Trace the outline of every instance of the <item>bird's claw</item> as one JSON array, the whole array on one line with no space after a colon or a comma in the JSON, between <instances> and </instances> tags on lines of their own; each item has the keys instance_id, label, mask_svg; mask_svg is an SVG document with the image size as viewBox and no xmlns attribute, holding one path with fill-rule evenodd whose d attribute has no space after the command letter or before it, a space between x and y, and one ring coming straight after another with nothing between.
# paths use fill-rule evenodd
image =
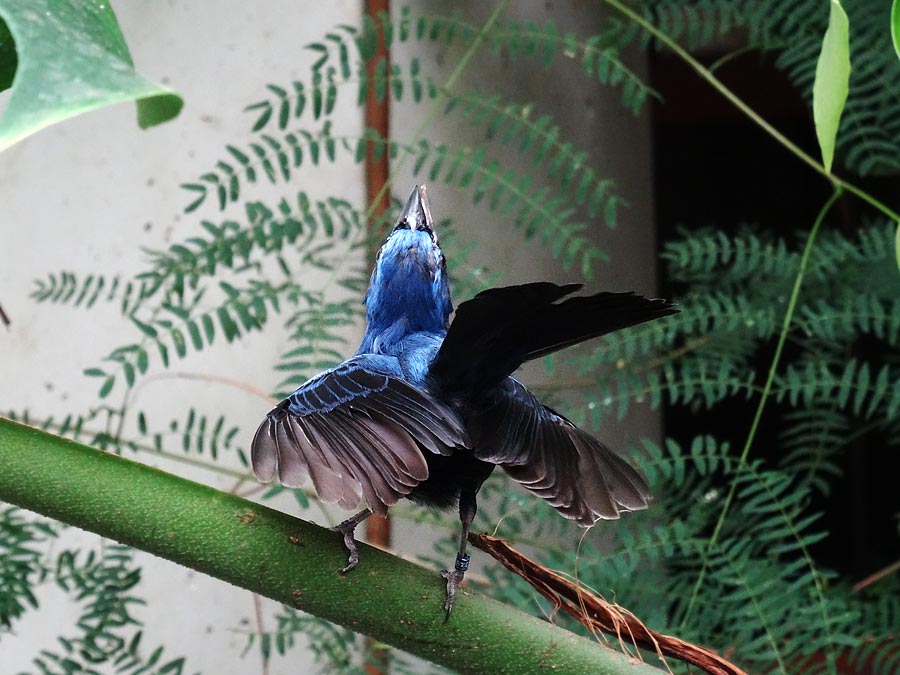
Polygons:
<instances>
[{"instance_id":1,"label":"bird's claw","mask_svg":"<svg viewBox=\"0 0 900 675\"><path fill-rule=\"evenodd\" d=\"M357 567L359 560L359 554L357 545L354 536L355 527L357 523L352 523L346 521L332 528L343 535L343 542L349 553L348 560L348 564L340 570L340 574L345 574Z\"/></svg>"},{"instance_id":2,"label":"bird's claw","mask_svg":"<svg viewBox=\"0 0 900 675\"><path fill-rule=\"evenodd\" d=\"M348 564L340 570L343 575L356 568L359 561L359 554L355 539L353 529L348 530L343 531L344 546L349 550Z\"/></svg>"},{"instance_id":3,"label":"bird's claw","mask_svg":"<svg viewBox=\"0 0 900 675\"><path fill-rule=\"evenodd\" d=\"M348 564L342 568L341 567L340 574L345 574L357 567L359 561L359 557L355 550L348 557Z\"/></svg>"},{"instance_id":4,"label":"bird's claw","mask_svg":"<svg viewBox=\"0 0 900 675\"><path fill-rule=\"evenodd\" d=\"M440 576L447 581L446 592L446 599L444 604L444 608L446 612L445 623L448 621L455 602L459 586L463 580L465 572L458 570L451 571L443 570Z\"/></svg>"}]
</instances>

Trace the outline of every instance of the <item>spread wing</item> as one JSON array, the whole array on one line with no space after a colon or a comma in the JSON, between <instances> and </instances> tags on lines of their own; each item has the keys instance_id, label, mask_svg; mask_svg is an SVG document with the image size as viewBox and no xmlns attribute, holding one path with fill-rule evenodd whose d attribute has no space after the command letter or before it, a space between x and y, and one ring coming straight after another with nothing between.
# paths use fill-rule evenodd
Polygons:
<instances>
[{"instance_id":1,"label":"spread wing","mask_svg":"<svg viewBox=\"0 0 900 675\"><path fill-rule=\"evenodd\" d=\"M429 374L445 393L473 395L492 390L524 363L586 340L679 312L670 302L660 299L650 299L631 293L597 293L592 295L567 297L582 287L578 284L558 285L546 281L484 291L459 306L443 342L429 369Z\"/></svg>"},{"instance_id":2,"label":"spread wing","mask_svg":"<svg viewBox=\"0 0 900 675\"><path fill-rule=\"evenodd\" d=\"M320 499L350 509L357 508L362 497L373 511L381 514L428 477L428 467L422 450L443 455L451 454L454 448L468 445L463 423L452 410L425 392L405 382L397 358L362 354L310 380L272 410L258 428L251 446L252 467L258 479L266 483L277 478L286 486L299 487L310 477Z\"/></svg>"},{"instance_id":3,"label":"spread wing","mask_svg":"<svg viewBox=\"0 0 900 675\"><path fill-rule=\"evenodd\" d=\"M640 510L646 507L651 497L646 481L627 462L597 440L542 404L520 382L508 377L502 386L501 394L490 406L469 419L469 427L478 459L502 466L511 478L550 503L560 514L585 526L593 524L597 519L616 519L622 511Z\"/></svg>"}]
</instances>

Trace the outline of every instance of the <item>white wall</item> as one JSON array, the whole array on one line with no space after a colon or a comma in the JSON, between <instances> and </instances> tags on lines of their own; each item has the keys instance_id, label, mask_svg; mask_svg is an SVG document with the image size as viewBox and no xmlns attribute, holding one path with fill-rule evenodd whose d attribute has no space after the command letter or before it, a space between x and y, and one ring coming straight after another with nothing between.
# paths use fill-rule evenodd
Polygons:
<instances>
[{"instance_id":1,"label":"white wall","mask_svg":"<svg viewBox=\"0 0 900 675\"><path fill-rule=\"evenodd\" d=\"M187 103L179 119L145 132L136 128L134 106L120 105L65 122L19 144L0 157L0 301L13 323L8 331L0 331L0 411L29 409L36 418L81 411L95 400L97 382L81 375L112 349L136 337L119 319L114 305L86 310L35 304L29 297L35 278L66 269L81 275L99 271L130 274L143 268L140 247L161 248L194 233L200 217L180 215L186 197L177 184L195 179L223 155L224 145L246 137L251 119L241 108L265 95L264 82L285 83L307 72L311 57L301 47L339 23L358 24L362 3L273 0L264 3L167 1L116 2L115 8L139 71L180 91ZM618 104L619 92L582 78L574 64L563 64L550 75L532 63L533 76L522 78L522 64L485 54L471 64L459 87L494 89L517 100L537 99L575 139L591 150L598 166L616 180L630 205L615 232L598 225L595 235L613 257L592 289L651 291L654 285L652 206L649 196L650 138L647 114L635 119ZM145 579L141 594L151 599L150 606L137 612L146 624L146 645L167 644L170 656L188 655L188 672L243 673L261 669L257 649L242 658L243 632L256 626L251 595L164 561L141 555ZM437 183L429 189L436 217L450 212L463 235L486 242L480 260L510 283L539 279L572 280L539 244L522 245L503 222L472 205L469 197ZM266 403L242 391L212 383L159 378L140 388L138 406L164 417L192 405L210 414L223 412L249 435L267 408ZM220 374L270 391L280 378L268 366L284 345L278 327L226 347L220 339L216 348L175 363L170 372ZM17 637L3 636L1 675L27 668L37 649L50 645L71 606L56 604L62 596L45 587L40 595L45 607L17 625ZM345 162L311 171L302 169L292 187L324 196L343 192L354 204L363 204L362 170ZM598 25L591 6L574 1L551 3L556 22L585 36ZM400 551L421 551L434 529L396 521L395 542ZM658 421L653 415L637 415L626 426L610 425L607 440L656 432ZM404 138L419 124L423 107L393 106L393 128ZM459 6L476 24L487 18L490 3L421 2L423 12ZM479 137L458 124L437 123L429 132L431 138L480 142ZM228 489L234 481L143 456L163 468ZM305 654L296 649L289 659L272 663L271 674L307 672ZM544 21L545 3L511 3L507 13ZM422 58L444 62L435 79L448 76L455 55L416 48ZM350 130L361 128L360 110L349 106L338 114L336 123ZM415 180L407 170L397 177L395 193L404 197ZM93 535L71 532L66 537L95 546ZM399 45L395 57L404 61L416 50ZM214 209L199 215L220 222ZM539 382L539 371L527 375Z\"/></svg>"},{"instance_id":2,"label":"white wall","mask_svg":"<svg viewBox=\"0 0 900 675\"><path fill-rule=\"evenodd\" d=\"M225 144L247 139L252 119L242 108L266 96L265 82L286 83L307 73L313 56L302 47L339 23L360 24L359 2L303 2L272 0L261 3L230 0L211 2L133 0L113 3L138 70L182 94L186 107L175 121L143 132L137 128L134 105L124 104L87 114L41 132L0 155L0 302L13 324L0 332L0 411L29 409L36 418L82 411L96 400L97 382L81 374L116 347L136 340L135 332L119 319L115 305L96 306L92 311L34 303L29 297L35 278L65 269L82 275L99 272L130 275L145 267L141 247L163 248L194 233L202 216L218 223L224 218L210 208L195 217L180 214L187 200L178 184L194 180L223 156ZM258 647L243 658L244 632L256 627L252 594L144 554L144 583L137 593L151 602L135 612L146 623L144 645L166 644L169 656L188 655L187 672L224 673L262 672ZM267 403L236 389L208 383L159 379L141 388L136 406L156 412L158 424L192 405L209 414L224 413L249 434L267 410ZM269 366L284 347L278 327L228 346L220 338L215 348L175 363L170 371L224 375L271 391L279 379ZM42 607L16 626L16 636L3 635L0 645L0 674L5 675L26 669L39 648L56 648L55 637L69 628L75 607L63 602L63 594L46 585L41 590ZM291 190L303 189L322 197L343 192L355 204L363 203L362 169L346 165L319 168L311 184L309 171L301 169ZM227 490L235 483L211 473L163 463L145 455L140 459ZM299 648L286 660L273 662L271 674L306 672L308 655ZM335 123L358 132L362 124L359 111L349 106L337 115ZM98 537L70 532L65 540L95 547ZM109 402L119 405L118 391ZM274 194L261 188L253 194ZM270 616L265 627L275 628Z\"/></svg>"}]
</instances>

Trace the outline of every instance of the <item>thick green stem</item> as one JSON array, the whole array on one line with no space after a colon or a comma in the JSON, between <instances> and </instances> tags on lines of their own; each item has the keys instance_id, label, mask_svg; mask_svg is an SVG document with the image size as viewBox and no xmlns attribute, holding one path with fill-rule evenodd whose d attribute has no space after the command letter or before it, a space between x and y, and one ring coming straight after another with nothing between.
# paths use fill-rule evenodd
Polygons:
<instances>
[{"instance_id":1,"label":"thick green stem","mask_svg":"<svg viewBox=\"0 0 900 675\"><path fill-rule=\"evenodd\" d=\"M476 593L460 596L449 623L444 624L444 583L436 573L362 544L360 568L344 576L337 572L347 557L339 536L329 530L203 485L0 418L0 500L25 508L154 554L376 638L408 652L464 673L519 673L659 675L659 669L631 662L626 656Z\"/></svg>"}]
</instances>

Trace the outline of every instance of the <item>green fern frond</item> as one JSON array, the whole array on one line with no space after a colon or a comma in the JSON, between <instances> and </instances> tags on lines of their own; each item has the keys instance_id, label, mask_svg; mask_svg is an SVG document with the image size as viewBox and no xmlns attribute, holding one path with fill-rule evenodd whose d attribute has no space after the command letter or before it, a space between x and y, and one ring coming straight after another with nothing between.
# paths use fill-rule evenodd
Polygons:
<instances>
[{"instance_id":1,"label":"green fern frond","mask_svg":"<svg viewBox=\"0 0 900 675\"><path fill-rule=\"evenodd\" d=\"M134 565L132 549L117 545L104 546L103 555L97 555L92 551L82 555L73 551L63 551L57 559L55 577L57 585L83 602L81 617L77 624L82 633L72 641L83 657L94 663L104 663L114 658L128 645L128 637L122 633L141 624L131 613L131 608L142 601L131 593L140 579L140 568Z\"/></svg>"},{"instance_id":2,"label":"green fern frond","mask_svg":"<svg viewBox=\"0 0 900 675\"><path fill-rule=\"evenodd\" d=\"M254 184L264 178L271 184L291 180L293 173L306 163L315 167L323 160L334 161L336 150L331 120L326 120L315 133L302 129L295 133L286 133L279 139L267 134L262 134L259 141L252 141L243 149L230 145L226 148L232 158L217 162L216 167L201 176L199 182L182 184L182 188L194 194L194 199L184 208L187 214L199 208L212 193L216 197L218 208L222 210L240 198L242 182Z\"/></svg>"},{"instance_id":3,"label":"green fern frond","mask_svg":"<svg viewBox=\"0 0 900 675\"><path fill-rule=\"evenodd\" d=\"M575 204L584 205L590 217L602 217L607 226L616 227L618 207L625 201L612 191L614 184L612 180L601 178L596 170L588 164L589 156L587 152L577 149L573 143L560 141L563 132L548 114L536 114L533 106L504 102L499 95L487 95L476 92L465 92L461 94L447 96L446 114L458 109L462 117L477 127L484 126L487 139L503 145L512 144L520 154L533 151L533 165L546 168L549 177L557 180L562 190L571 194Z\"/></svg>"},{"instance_id":4,"label":"green fern frond","mask_svg":"<svg viewBox=\"0 0 900 675\"><path fill-rule=\"evenodd\" d=\"M832 459L848 442L851 432L851 424L846 412L839 410L834 403L825 407L803 408L786 413L783 418L784 427L779 436L779 444L783 453L779 465L800 477L801 481L809 484L823 494L829 494L831 489L831 480L842 473L838 466Z\"/></svg>"},{"instance_id":5,"label":"green fern frond","mask_svg":"<svg viewBox=\"0 0 900 675\"><path fill-rule=\"evenodd\" d=\"M713 293L692 293L677 300L682 312L659 322L652 322L606 336L602 345L585 357L575 357L580 372L587 373L609 363L621 367L653 356L665 360L676 360L685 354L701 349L715 349L717 342L723 343L729 335L741 339L751 350L755 340L769 339L775 332L780 320L777 307L770 302L760 303L741 294Z\"/></svg>"},{"instance_id":6,"label":"green fern frond","mask_svg":"<svg viewBox=\"0 0 900 675\"><path fill-rule=\"evenodd\" d=\"M296 80L292 82L290 91L275 84L267 84L266 88L273 95L275 99L265 99L246 107L245 111L254 113L257 117L252 127L252 132L261 132L274 118L280 130L285 130L293 120L301 118L307 109L316 121L333 113L337 97L336 69L327 68L323 77L321 69L314 70L309 84Z\"/></svg>"},{"instance_id":7,"label":"green fern frond","mask_svg":"<svg viewBox=\"0 0 900 675\"><path fill-rule=\"evenodd\" d=\"M491 270L482 264L477 264L472 261L472 256L479 247L475 241L463 241L458 232L454 229L449 221L444 221L437 226L437 230L441 233L441 245L446 257L454 298L457 304L471 298L479 292L498 285L502 277L502 273Z\"/></svg>"},{"instance_id":8,"label":"green fern frond","mask_svg":"<svg viewBox=\"0 0 900 675\"><path fill-rule=\"evenodd\" d=\"M677 2L676 0L652 0L641 5L645 17L669 37L685 44L691 51L706 46L747 22L747 9L751 10L754 3L741 0L698 0L689 4ZM647 44L650 38L645 34L641 34L642 44ZM741 5L750 5L749 9ZM772 12L779 11L773 7Z\"/></svg>"},{"instance_id":9,"label":"green fern frond","mask_svg":"<svg viewBox=\"0 0 900 675\"><path fill-rule=\"evenodd\" d=\"M639 373L619 368L598 377L596 393L587 394L587 406L596 424L606 414L615 411L618 419L624 418L633 402L647 402L654 409L665 400L671 405L698 406L707 409L731 396L749 396L759 389L754 373L745 373L739 364L729 359L716 359L692 354L672 363L664 363L658 371ZM889 363L876 368L852 359L838 372L827 362L811 360L800 366L790 365L774 381L772 395L775 400L788 402L791 406L810 408L835 402L839 409L845 409L860 417L871 418L877 413L891 420L900 414L900 375Z\"/></svg>"},{"instance_id":10,"label":"green fern frond","mask_svg":"<svg viewBox=\"0 0 900 675\"><path fill-rule=\"evenodd\" d=\"M670 278L676 283L689 285L698 292L752 292L767 303L771 297L786 297L793 276L798 268L799 257L784 241L747 232L731 237L706 230L696 232L682 231L681 238L666 244L661 256L667 260ZM895 225L891 223L874 223L860 228L852 237L833 230L823 232L809 259L805 297L826 294L831 297L837 294L847 302L854 293L854 286L860 286L859 291L887 298L895 297L896 281L894 243ZM842 285L835 289L834 283L839 277Z\"/></svg>"},{"instance_id":11,"label":"green fern frond","mask_svg":"<svg viewBox=\"0 0 900 675\"><path fill-rule=\"evenodd\" d=\"M808 336L815 336L819 339L844 342L854 340L859 333L869 334L893 347L900 346L900 299L886 299L870 293L861 293L841 298L839 303L821 298L798 308L797 324L799 329Z\"/></svg>"},{"instance_id":12,"label":"green fern frond","mask_svg":"<svg viewBox=\"0 0 900 675\"><path fill-rule=\"evenodd\" d=\"M809 651L819 651L838 641L851 641L855 613L837 598L824 596L815 590L829 575L812 566L806 558L779 560L786 553L774 554L775 549L795 550L815 539L814 516L785 508L784 501L800 505L806 497L793 498L789 477L763 469L757 464L751 465L747 485L758 482L754 535L749 537L739 526L728 527L708 557L710 581L697 600L703 617L701 632L716 634L716 639L736 647L735 658L739 663L771 667L773 661L793 662ZM706 553L708 541L702 530L710 524L696 520L697 509L686 509L695 520L684 520L668 510L664 525L633 524L634 517L617 528L617 547L613 552L601 554L583 551L578 564L579 578L590 579L597 589L616 588L625 598L624 603L643 617L661 615L653 604L688 595L699 565ZM620 581L652 570L660 561L666 565L666 573L660 576L652 590L633 593ZM803 622L803 640L786 641L778 637L788 615ZM572 569L572 558L553 554L555 569ZM676 609L675 615L659 617L664 625L678 626L679 617ZM715 503L715 490L701 496L704 502ZM672 501L665 498L658 508L667 508ZM691 466L683 475L693 481ZM775 500L765 490L775 487ZM829 628L822 632L823 621Z\"/></svg>"},{"instance_id":13,"label":"green fern frond","mask_svg":"<svg viewBox=\"0 0 900 675\"><path fill-rule=\"evenodd\" d=\"M660 255L662 259L668 261L668 271L673 281L683 283L719 284L739 282L745 280L787 275L788 271L796 268L797 254L788 250L784 240L769 241L751 233L733 238L720 231L704 231L696 232L681 231L681 239L666 242Z\"/></svg>"},{"instance_id":14,"label":"green fern frond","mask_svg":"<svg viewBox=\"0 0 900 675\"><path fill-rule=\"evenodd\" d=\"M136 276L149 288L148 296L164 288L182 298L186 288L196 288L201 279L213 276L222 268L240 272L265 257L276 257L283 272L289 274L289 258L317 260L315 251L322 252L321 245L331 240L345 240L357 237L363 228L364 216L344 199L334 197L314 200L304 191L299 191L292 202L282 198L273 210L260 201L247 202L245 209L248 225L244 226L234 221L225 221L220 226L204 220L201 224L208 236L204 237L195 236L164 251L148 251L151 269Z\"/></svg>"},{"instance_id":15,"label":"green fern frond","mask_svg":"<svg viewBox=\"0 0 900 675\"><path fill-rule=\"evenodd\" d=\"M674 362L665 362L656 370L650 370L640 373L630 369L617 368L598 377L593 391L584 394L587 409L594 426L601 426L604 415L615 414L617 419L623 419L630 409L632 403L647 404L653 409L658 408L665 400L668 404L707 409L726 399L737 396L747 398L759 390L755 373L747 370L738 362L724 358L719 359L689 354Z\"/></svg>"},{"instance_id":16,"label":"green fern frond","mask_svg":"<svg viewBox=\"0 0 900 675\"><path fill-rule=\"evenodd\" d=\"M533 165L546 169L548 176L558 182L563 190L570 193L576 205L584 205L591 217L601 217L611 227L616 226L618 208L626 202L613 191L613 181L600 176L588 163L588 154L575 148L574 144L560 140L561 131L548 114L533 115L533 107L503 102L499 97L471 92L448 94L445 114L459 110L463 119L476 127L484 126L487 138L501 144L513 144L519 153L531 152ZM196 194L187 210L198 208L211 191L203 182L216 186L220 209L239 198L242 181L257 182L259 163L252 160L248 151L229 146L229 151L239 164L224 159L217 164L218 169L203 175L201 182L182 186ZM341 143L359 162L365 159L367 144L371 144L376 160L386 152L393 156L405 147L401 144L389 144L372 130L368 130L361 139L341 138ZM298 134L289 133L281 140L266 135L269 150L274 149L278 156L280 179L289 180L292 170L298 169L303 161L303 153L295 151L289 158L284 149ZM274 169L265 173L271 182L276 181L275 162L265 157L266 148L256 142L257 158ZM327 122L322 132L323 141L328 148L330 127ZM394 87L395 95L402 95L402 87ZM406 146L408 154L416 155L411 146ZM310 148L316 151L318 145L310 141ZM437 90L432 88L428 94L437 95ZM331 154L327 157L334 162L335 157Z\"/></svg>"},{"instance_id":17,"label":"green fern frond","mask_svg":"<svg viewBox=\"0 0 900 675\"><path fill-rule=\"evenodd\" d=\"M873 595L868 602L860 603L857 635L861 638L855 648L850 651L848 660L849 666L859 672L870 672L874 675L892 675L900 670L900 651L896 643L896 628L900 623L900 599L895 591Z\"/></svg>"},{"instance_id":18,"label":"green fern frond","mask_svg":"<svg viewBox=\"0 0 900 675\"><path fill-rule=\"evenodd\" d=\"M651 486L669 481L678 486L685 484L688 475L709 476L722 472L726 474L732 473L737 463L731 452L731 445L727 442L720 442L712 436L707 435L694 438L687 449L670 437L661 445L644 438L641 443L641 451L649 458L640 464Z\"/></svg>"},{"instance_id":19,"label":"green fern frond","mask_svg":"<svg viewBox=\"0 0 900 675\"><path fill-rule=\"evenodd\" d=\"M185 454L207 455L214 460L218 460L221 451L235 452L243 466L249 466L246 455L242 447L236 443L241 428L228 424L224 416L209 417L198 413L194 408L190 408L183 419L172 419L165 426L165 430L155 430L148 424L145 412L139 412L137 418L139 436L151 438L153 447L158 451L173 450L172 439L178 439L177 444ZM133 445L125 441L126 446Z\"/></svg>"},{"instance_id":20,"label":"green fern frond","mask_svg":"<svg viewBox=\"0 0 900 675\"><path fill-rule=\"evenodd\" d=\"M284 379L278 384L279 392L274 395L278 398L286 396L312 376L337 364L345 358L344 352L337 348L345 346L344 330L358 324L362 314L358 301L325 301L318 295L307 297L306 306L295 311L285 323L290 332L290 343L296 346L282 355L274 369L284 374Z\"/></svg>"},{"instance_id":21,"label":"green fern frond","mask_svg":"<svg viewBox=\"0 0 900 675\"><path fill-rule=\"evenodd\" d=\"M285 132L291 125L299 122L308 113L315 122L333 113L341 91L347 86L356 86L356 103L361 106L371 92L379 103L389 97L396 101L402 101L406 95L415 103L433 100L441 93L438 86L430 76L422 71L421 60L412 57L408 66L396 63L389 66L383 58L375 63L372 74L358 62L353 76L344 77L341 81L335 81L335 74L332 69L327 79L327 88L325 92L313 93L322 87L322 77L313 72L310 86L299 80L292 81L289 88L269 83L266 88L272 96L248 106L245 110L255 115L252 132L260 132L273 125ZM316 106L309 102L317 96L328 101L328 105Z\"/></svg>"},{"instance_id":22,"label":"green fern frond","mask_svg":"<svg viewBox=\"0 0 900 675\"><path fill-rule=\"evenodd\" d=\"M144 285L134 281L124 281L120 275L108 276L89 274L82 278L71 272L62 272L58 274L50 274L44 279L35 279L35 287L30 296L38 302L47 302L59 304L67 304L77 307L91 308L98 302L110 302L119 301L122 313L128 313L146 297L147 290Z\"/></svg>"},{"instance_id":23,"label":"green fern frond","mask_svg":"<svg viewBox=\"0 0 900 675\"><path fill-rule=\"evenodd\" d=\"M158 647L147 653L142 643L143 632L138 630L127 642L116 642L116 650L98 661L84 652L79 640L61 637L57 639L61 651L46 649L41 650L41 655L32 661L40 675L101 675L100 671L95 670L94 666L106 664L114 668L117 674L126 675L182 675L185 671L185 658L181 657L165 660L163 647Z\"/></svg>"},{"instance_id":24,"label":"green fern frond","mask_svg":"<svg viewBox=\"0 0 900 675\"><path fill-rule=\"evenodd\" d=\"M48 541L57 537L57 531L49 522L38 519L13 506L4 506L0 511L0 629L7 630L30 609L38 609L38 600L32 589L48 574L44 564L44 549Z\"/></svg>"},{"instance_id":25,"label":"green fern frond","mask_svg":"<svg viewBox=\"0 0 900 675\"><path fill-rule=\"evenodd\" d=\"M316 663L330 668L335 672L355 672L357 660L356 636L349 630L291 608L283 607L275 617L276 627L274 631L259 633L254 631L248 633L244 652L250 649L258 642L263 658L268 659L274 652L285 657L303 635L303 642L309 641Z\"/></svg>"},{"instance_id":26,"label":"green fern frond","mask_svg":"<svg viewBox=\"0 0 900 675\"><path fill-rule=\"evenodd\" d=\"M143 637L143 631L136 631L126 648L113 661L117 673L124 675L183 675L186 661L184 657L180 657L169 660L163 659L164 651L163 647L158 647L148 652L141 644Z\"/></svg>"},{"instance_id":27,"label":"green fern frond","mask_svg":"<svg viewBox=\"0 0 900 675\"><path fill-rule=\"evenodd\" d=\"M581 234L587 229L586 224L571 220L575 209L564 196L552 196L549 188L532 189L532 176L509 170L503 171L496 160L488 157L484 148L461 148L455 151L442 144L434 145L423 139L414 146L391 145L413 155L415 161L414 173L427 176L430 181L440 180L458 188L471 190L474 203L484 202L490 210L510 217L513 226L521 231L525 239L537 238L568 268L577 263L585 277L592 277L595 260L606 260L606 254L593 243L590 238Z\"/></svg>"},{"instance_id":28,"label":"green fern frond","mask_svg":"<svg viewBox=\"0 0 900 675\"><path fill-rule=\"evenodd\" d=\"M149 368L151 349L155 349L163 366L168 367L170 363L170 349L179 358L184 358L190 349L200 351L212 345L218 333L229 343L247 332L261 329L269 317L269 312L280 313L283 299L292 302L307 293L294 282L273 283L253 279L243 290L221 281L220 287L226 299L214 309L193 313L182 307L166 304L162 307L163 315L144 321L134 316L128 317L143 336L144 340L116 348L102 360L114 365L114 369L109 371L101 367L90 368L84 372L88 376L103 379L98 396L105 399L111 392L117 381L124 381L128 387L134 386L137 377L146 373Z\"/></svg>"},{"instance_id":29,"label":"green fern frond","mask_svg":"<svg viewBox=\"0 0 900 675\"><path fill-rule=\"evenodd\" d=\"M852 359L836 370L829 362L808 361L801 366L790 365L784 373L776 377L772 393L777 401L786 400L793 406L811 407L818 404L827 404L834 402L838 408L851 411L855 416L870 418L877 412L889 418L896 418L900 411L900 375L890 363L877 367Z\"/></svg>"},{"instance_id":30,"label":"green fern frond","mask_svg":"<svg viewBox=\"0 0 900 675\"><path fill-rule=\"evenodd\" d=\"M741 510L728 518L718 543L707 559L712 586L704 590L700 602L706 611L720 612L726 623L717 629L728 643L737 645L745 659L762 663L778 658L797 657L791 650L829 646L852 632L854 613L821 591L831 574L815 565L808 548L825 535L816 525L821 514L808 511L809 489L797 483L791 472L767 469L759 460L740 465L729 453L727 444L720 444L710 437L695 438L688 450L669 439L663 447L644 441L650 460L644 467L654 489L663 494L662 508L671 509L666 525L656 529L650 539L638 524L638 534L624 527L622 555L633 555L635 543L641 546L639 556L663 555L676 570L683 569L689 588L693 582L693 566L706 555L707 541L696 533L709 524L702 521L680 523L677 530L666 531L682 515L695 518L696 510L683 504L692 500L691 494L680 493L678 488L703 489L695 477L720 475L736 482L739 495L734 507ZM784 625L778 614L790 608L807 616L804 624L812 627L804 640L775 646L764 628ZM715 505L721 497L721 491L712 489L705 494L692 497ZM681 572L676 572L671 582L677 586ZM823 625L828 627L824 636L821 632Z\"/></svg>"},{"instance_id":31,"label":"green fern frond","mask_svg":"<svg viewBox=\"0 0 900 675\"><path fill-rule=\"evenodd\" d=\"M622 104L637 114L649 96L658 96L655 91L621 60L618 47L620 39L616 32L610 31L583 39L571 32L561 33L551 19L541 25L534 22L509 20L499 22L485 34L485 41L495 53L502 53L512 59L527 57L537 59L544 67L548 67L559 57L571 59L579 63L584 74L610 86L622 86ZM466 22L457 11L447 16L413 16L410 7L402 7L398 30L388 33L401 41L409 40L439 42L449 46L456 41L462 45L468 45L482 28ZM367 22L361 36L367 47L359 51L363 59L370 58L373 52L374 25Z\"/></svg>"}]
</instances>

